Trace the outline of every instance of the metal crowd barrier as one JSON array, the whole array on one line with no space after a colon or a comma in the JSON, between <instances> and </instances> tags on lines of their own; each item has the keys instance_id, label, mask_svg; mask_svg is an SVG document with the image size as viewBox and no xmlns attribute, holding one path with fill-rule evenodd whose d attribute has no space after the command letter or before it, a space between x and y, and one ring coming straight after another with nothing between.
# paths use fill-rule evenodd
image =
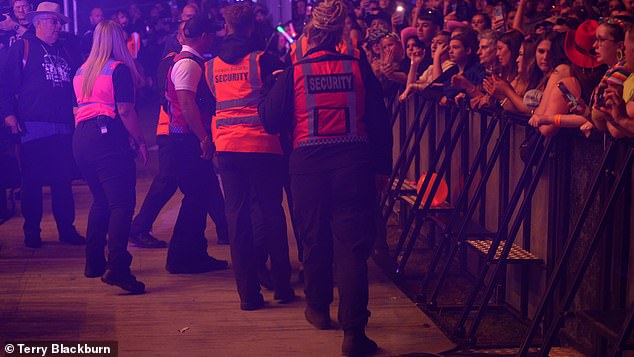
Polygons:
<instances>
[{"instance_id":1,"label":"metal crowd barrier","mask_svg":"<svg viewBox=\"0 0 634 357\"><path fill-rule=\"evenodd\" d=\"M463 106L438 105L439 96L428 92L424 98L415 98L416 106L393 102L391 118L398 147L388 192L381 200L385 222L397 211L403 230L394 248L394 272L396 279L403 273L425 223L431 224L430 235L435 235L435 228L440 229L440 238L435 247L431 263L421 282L419 302L430 311L441 309L439 299L451 267L458 263L463 267L466 247L482 255L484 262L475 274L474 284L465 303L457 307L463 312L453 328L453 334L467 345L475 345L477 331L497 287L505 289L507 266L517 266L521 275L519 313L523 319L532 320L532 325L518 353L524 357L542 323L551 321L540 349L542 355L547 355L562 325L563 313L570 308L588 264L607 222L606 217L632 171L632 149L626 157L625 164L615 171L616 180L600 224L579 270L573 277L573 283L557 307L552 307L552 300L564 277L566 265L597 191L607 184L599 182L615 145L609 146L582 211L561 256L552 256L550 246L557 237L568 236L568 213L560 213L571 208L560 192L560 186L571 174L561 172L566 166L560 152L564 143L558 138L545 138L527 124L528 117L497 110L473 111ZM528 295L528 271L531 266L546 273L547 288L533 318L529 318ZM534 222L547 218L546 243L549 249L547 260L531 251L531 228ZM514 157L514 166L510 165L510 154L516 154L511 147L511 137L515 138L522 129L536 136L524 150L525 163L520 167ZM634 307L624 314L623 329L613 333L613 352L628 348L627 339L634 327ZM440 205L431 205L443 179L450 187L448 201ZM548 210L533 210L534 198L539 185L542 205ZM409 180L418 178L424 170L426 175L419 190ZM497 175L497 190L491 189L493 175ZM497 207L493 219L487 203ZM521 235L521 245L516 243ZM542 177L546 170L548 178ZM470 140L475 135L479 140Z\"/></svg>"}]
</instances>

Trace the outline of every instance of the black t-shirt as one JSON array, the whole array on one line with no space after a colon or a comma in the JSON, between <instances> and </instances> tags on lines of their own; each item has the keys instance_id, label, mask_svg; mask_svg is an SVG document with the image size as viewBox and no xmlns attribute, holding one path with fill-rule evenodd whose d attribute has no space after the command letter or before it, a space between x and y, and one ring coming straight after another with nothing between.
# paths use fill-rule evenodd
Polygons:
<instances>
[{"instance_id":1,"label":"black t-shirt","mask_svg":"<svg viewBox=\"0 0 634 357\"><path fill-rule=\"evenodd\" d=\"M127 66L123 64L119 64L115 69L112 76L114 91L115 103L134 103L135 101L134 82L130 70Z\"/></svg>"}]
</instances>

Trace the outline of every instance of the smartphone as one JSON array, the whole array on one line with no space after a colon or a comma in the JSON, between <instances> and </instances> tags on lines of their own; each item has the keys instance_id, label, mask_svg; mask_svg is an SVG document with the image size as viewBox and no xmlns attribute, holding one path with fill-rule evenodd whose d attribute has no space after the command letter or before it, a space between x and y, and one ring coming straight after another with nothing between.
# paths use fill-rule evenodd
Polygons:
<instances>
[{"instance_id":1,"label":"smartphone","mask_svg":"<svg viewBox=\"0 0 634 357\"><path fill-rule=\"evenodd\" d=\"M498 26L497 30L504 31L504 11L503 7L498 5L494 7L494 15L493 22L494 26Z\"/></svg>"},{"instance_id":2,"label":"smartphone","mask_svg":"<svg viewBox=\"0 0 634 357\"><path fill-rule=\"evenodd\" d=\"M400 25L404 23L404 13L405 9L404 6L403 6L399 4L396 8L396 14L398 15L396 20L396 24Z\"/></svg>"},{"instance_id":3,"label":"smartphone","mask_svg":"<svg viewBox=\"0 0 634 357\"><path fill-rule=\"evenodd\" d=\"M567 100L573 104L573 106L579 106L579 102L570 91L563 83L564 82L561 82L557 83L557 86L567 99Z\"/></svg>"}]
</instances>

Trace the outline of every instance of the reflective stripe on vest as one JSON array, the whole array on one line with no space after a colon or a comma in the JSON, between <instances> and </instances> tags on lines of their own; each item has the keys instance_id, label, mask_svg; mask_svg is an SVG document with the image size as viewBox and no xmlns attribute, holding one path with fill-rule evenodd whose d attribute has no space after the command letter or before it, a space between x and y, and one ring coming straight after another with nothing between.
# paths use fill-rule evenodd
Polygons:
<instances>
[{"instance_id":1,"label":"reflective stripe on vest","mask_svg":"<svg viewBox=\"0 0 634 357\"><path fill-rule=\"evenodd\" d=\"M212 125L212 136L218 152L239 152L282 153L278 136L266 133L261 123L258 113L258 104L263 86L260 73L260 59L262 52L257 51L249 54L236 63L228 64L218 56L205 64L205 73L207 81L216 99L216 113L213 118Z\"/></svg>"},{"instance_id":2,"label":"reflective stripe on vest","mask_svg":"<svg viewBox=\"0 0 634 357\"><path fill-rule=\"evenodd\" d=\"M308 40L306 36L302 35L291 45L291 50L290 54L292 63L297 63L305 58L306 49L308 45ZM342 54L351 56L355 58L360 59L361 53L356 47L354 42L351 39L347 38L341 41L337 46L337 52Z\"/></svg>"},{"instance_id":3,"label":"reflective stripe on vest","mask_svg":"<svg viewBox=\"0 0 634 357\"><path fill-rule=\"evenodd\" d=\"M99 74L95 79L91 93L87 96L82 92L85 75L85 67L83 66L78 69L73 80L74 91L77 98L78 108L76 116L76 123L98 116L107 116L114 119L116 115L116 107L114 95L114 86L112 78L115 69L121 62L112 60L108 60L104 65Z\"/></svg>"},{"instance_id":4,"label":"reflective stripe on vest","mask_svg":"<svg viewBox=\"0 0 634 357\"><path fill-rule=\"evenodd\" d=\"M331 52L320 51L309 55L303 62L296 64L294 69L296 90L295 106L294 127L294 147L340 143L367 142L367 136L363 119L364 88L359 68L358 61L348 58L318 60L318 58L327 55L338 56ZM320 112L323 116L320 121Z\"/></svg>"},{"instance_id":5,"label":"reflective stripe on vest","mask_svg":"<svg viewBox=\"0 0 634 357\"><path fill-rule=\"evenodd\" d=\"M167 79L168 83L165 95L167 102L169 121L167 126L168 130L168 134L187 134L191 132L187 123L184 118L174 85L171 79L171 75L173 68L173 64L167 74ZM174 63L175 63L183 59L190 59L194 61L204 70L204 65L203 60L197 57L193 54L187 51L183 51L174 57ZM197 89L197 97L200 90L200 85ZM204 73L200 75L204 76ZM201 76L201 82L203 79Z\"/></svg>"}]
</instances>

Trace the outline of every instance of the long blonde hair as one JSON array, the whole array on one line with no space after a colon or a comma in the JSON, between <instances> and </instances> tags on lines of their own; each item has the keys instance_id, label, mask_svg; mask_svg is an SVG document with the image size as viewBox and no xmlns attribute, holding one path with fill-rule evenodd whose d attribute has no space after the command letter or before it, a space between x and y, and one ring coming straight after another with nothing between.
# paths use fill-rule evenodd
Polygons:
<instances>
[{"instance_id":1,"label":"long blonde hair","mask_svg":"<svg viewBox=\"0 0 634 357\"><path fill-rule=\"evenodd\" d=\"M137 70L133 59L127 48L123 29L118 23L112 20L105 20L97 24L93 36L93 41L91 51L84 65L84 77L82 85L82 95L85 97L91 94L95 83L96 79L108 60L111 59L121 62L128 67L132 75L135 84L139 83L140 76Z\"/></svg>"}]
</instances>

